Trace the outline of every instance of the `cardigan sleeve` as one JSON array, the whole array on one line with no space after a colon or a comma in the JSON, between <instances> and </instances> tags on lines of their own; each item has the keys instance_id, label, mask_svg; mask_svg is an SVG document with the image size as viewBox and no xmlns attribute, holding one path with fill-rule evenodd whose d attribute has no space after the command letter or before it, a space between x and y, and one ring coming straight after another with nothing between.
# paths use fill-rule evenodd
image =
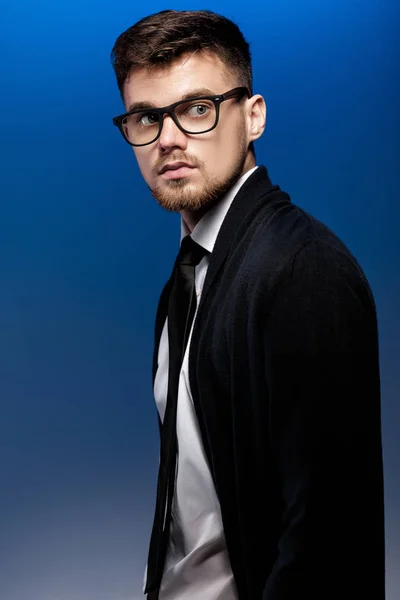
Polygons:
<instances>
[{"instance_id":1,"label":"cardigan sleeve","mask_svg":"<svg viewBox=\"0 0 400 600\"><path fill-rule=\"evenodd\" d=\"M380 388L376 313L372 293L361 269L349 252L323 241L314 240L300 250L281 275L264 330L265 368L267 383L270 391L269 432L274 464L277 471L283 508L281 530L274 567L265 584L262 600L352 600L369 597L384 600L384 542L382 457L380 415Z\"/></svg>"}]
</instances>

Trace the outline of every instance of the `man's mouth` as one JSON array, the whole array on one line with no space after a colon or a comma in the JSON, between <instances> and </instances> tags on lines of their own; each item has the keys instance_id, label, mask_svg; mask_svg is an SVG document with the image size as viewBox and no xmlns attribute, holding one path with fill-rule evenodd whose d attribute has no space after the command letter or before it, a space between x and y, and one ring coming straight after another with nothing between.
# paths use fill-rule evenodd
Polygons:
<instances>
[{"instance_id":1,"label":"man's mouth","mask_svg":"<svg viewBox=\"0 0 400 600\"><path fill-rule=\"evenodd\" d=\"M176 162L167 164L162 167L159 172L162 178L168 180L177 179L190 176L196 169L195 166L185 162Z\"/></svg>"},{"instance_id":2,"label":"man's mouth","mask_svg":"<svg viewBox=\"0 0 400 600\"><path fill-rule=\"evenodd\" d=\"M167 171L174 171L183 168L195 168L194 166L189 163L178 161L179 162L169 163L165 165L161 168L159 173L162 174L166 172Z\"/></svg>"}]
</instances>

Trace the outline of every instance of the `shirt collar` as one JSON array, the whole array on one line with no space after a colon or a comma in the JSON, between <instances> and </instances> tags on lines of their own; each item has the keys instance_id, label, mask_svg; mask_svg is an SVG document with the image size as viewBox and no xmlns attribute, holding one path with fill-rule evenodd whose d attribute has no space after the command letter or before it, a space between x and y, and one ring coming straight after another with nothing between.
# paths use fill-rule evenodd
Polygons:
<instances>
[{"instance_id":1,"label":"shirt collar","mask_svg":"<svg viewBox=\"0 0 400 600\"><path fill-rule=\"evenodd\" d=\"M257 166L244 174L232 187L219 202L204 215L198 222L192 231L191 236L195 241L209 252L212 252L221 226L234 198L243 184L247 179L258 167ZM181 240L190 233L183 218L181 218Z\"/></svg>"}]
</instances>

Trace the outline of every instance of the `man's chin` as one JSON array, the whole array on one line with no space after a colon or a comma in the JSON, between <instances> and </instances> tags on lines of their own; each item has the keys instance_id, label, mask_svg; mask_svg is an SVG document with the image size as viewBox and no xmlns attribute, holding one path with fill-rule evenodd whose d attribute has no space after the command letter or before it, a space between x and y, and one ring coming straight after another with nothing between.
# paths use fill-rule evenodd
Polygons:
<instances>
[{"instance_id":1,"label":"man's chin","mask_svg":"<svg viewBox=\"0 0 400 600\"><path fill-rule=\"evenodd\" d=\"M174 179L173 182L169 182L168 187L166 188L157 187L150 190L152 195L161 207L170 212L181 212L182 210L191 211L196 211L203 208L209 204L209 199L204 193L201 195L197 192L189 187L189 182L184 178Z\"/></svg>"},{"instance_id":2,"label":"man's chin","mask_svg":"<svg viewBox=\"0 0 400 600\"><path fill-rule=\"evenodd\" d=\"M160 197L153 194L159 205L164 209L170 212L178 212L185 211L196 212L200 210L205 209L209 206L211 206L211 201L201 203L197 198L186 199L178 198L173 198L164 196Z\"/></svg>"}]
</instances>

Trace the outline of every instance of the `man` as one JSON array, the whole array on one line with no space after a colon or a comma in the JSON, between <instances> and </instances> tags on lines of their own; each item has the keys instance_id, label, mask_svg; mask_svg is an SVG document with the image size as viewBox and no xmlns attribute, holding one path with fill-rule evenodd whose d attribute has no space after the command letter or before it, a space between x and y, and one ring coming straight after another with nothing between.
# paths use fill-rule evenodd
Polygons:
<instances>
[{"instance_id":1,"label":"man","mask_svg":"<svg viewBox=\"0 0 400 600\"><path fill-rule=\"evenodd\" d=\"M377 326L373 296L361 268L344 244L324 225L292 203L289 196L270 181L266 167L256 165L253 143L265 129L266 107L262 95L253 95L249 46L237 26L228 19L208 11L164 11L141 20L118 37L111 55L126 113L113 120L132 147L141 172L155 199L167 210L180 212L182 248L160 300L156 323L154 362L154 392L159 414L161 449L157 500L144 589L150 600L317 600L384 599L384 551L383 490ZM190 287L190 272L195 282L188 309L181 298Z\"/></svg>"}]
</instances>

